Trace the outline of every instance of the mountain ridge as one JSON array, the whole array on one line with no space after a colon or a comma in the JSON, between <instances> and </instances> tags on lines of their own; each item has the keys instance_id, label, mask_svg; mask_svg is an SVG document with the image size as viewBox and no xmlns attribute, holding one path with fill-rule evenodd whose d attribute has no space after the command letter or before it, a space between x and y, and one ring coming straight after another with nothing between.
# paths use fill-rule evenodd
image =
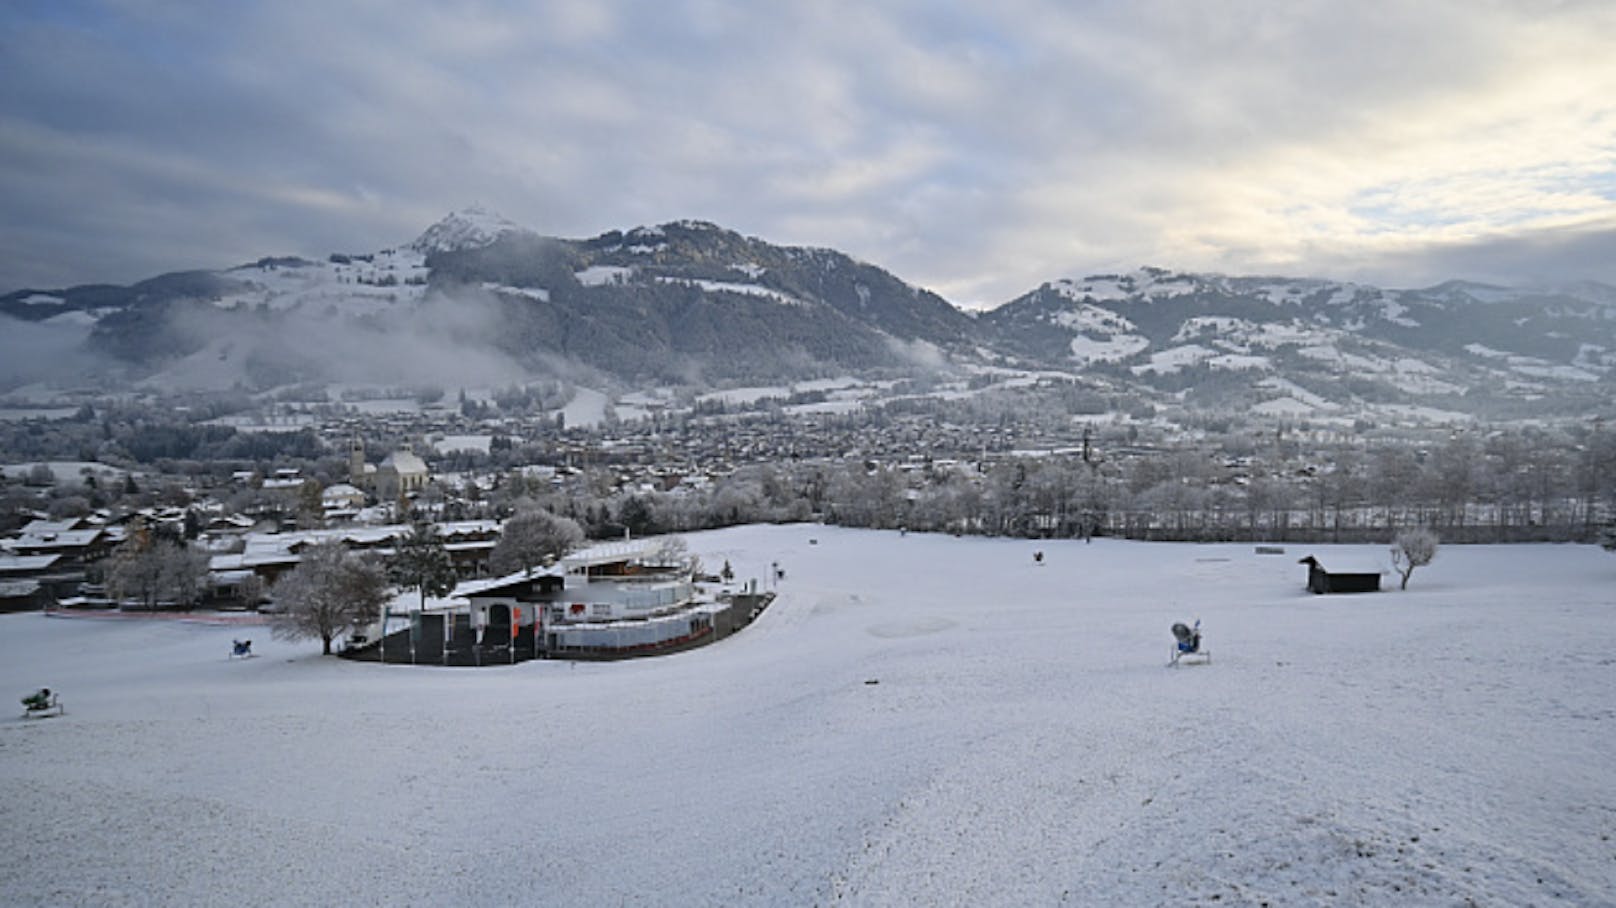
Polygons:
<instances>
[{"instance_id":1,"label":"mountain ridge","mask_svg":"<svg viewBox=\"0 0 1616 908\"><path fill-rule=\"evenodd\" d=\"M972 313L875 265L827 248L776 245L705 221L683 220L572 239L545 236L476 206L451 213L402 246L359 255L334 253L325 261L273 256L223 271L176 271L130 285L85 285L52 291L22 290L0 297L0 312L15 319L85 332L84 342L120 380L224 383L260 388L295 382L459 378L469 369L481 379L503 382L579 369L632 384L793 380L848 371L1007 368L1054 369L1204 406L1283 409L1318 400L1342 411L1378 404L1485 410L1504 404L1523 411L1536 400L1570 413L1610 390L1616 370L1616 288L1588 281L1548 288L1510 288L1458 280L1406 291L1326 279L1183 272L1158 267L1051 280L992 309Z\"/></svg>"}]
</instances>

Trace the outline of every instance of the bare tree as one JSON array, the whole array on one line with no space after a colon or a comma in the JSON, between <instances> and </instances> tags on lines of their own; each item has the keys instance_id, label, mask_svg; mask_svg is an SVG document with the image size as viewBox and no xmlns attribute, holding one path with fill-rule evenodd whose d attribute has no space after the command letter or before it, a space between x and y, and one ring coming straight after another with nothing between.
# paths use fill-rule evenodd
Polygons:
<instances>
[{"instance_id":1,"label":"bare tree","mask_svg":"<svg viewBox=\"0 0 1616 908\"><path fill-rule=\"evenodd\" d=\"M523 509L508 520L502 528L500 539L491 553L489 561L490 567L496 574L506 574L529 569L544 562L546 558L560 557L580 545L584 539L583 530L576 521L539 509Z\"/></svg>"},{"instance_id":2,"label":"bare tree","mask_svg":"<svg viewBox=\"0 0 1616 908\"><path fill-rule=\"evenodd\" d=\"M689 552L687 542L682 536L669 535L661 538L649 557L657 566L674 568L681 572L695 573L699 571L699 559Z\"/></svg>"},{"instance_id":3,"label":"bare tree","mask_svg":"<svg viewBox=\"0 0 1616 908\"><path fill-rule=\"evenodd\" d=\"M208 570L208 558L206 554L179 541L159 538L142 527L130 536L113 557L106 573L107 590L116 600L130 599L138 601L143 608L153 609L166 602L189 610L201 597Z\"/></svg>"},{"instance_id":4,"label":"bare tree","mask_svg":"<svg viewBox=\"0 0 1616 908\"><path fill-rule=\"evenodd\" d=\"M1428 528L1406 529L1397 534L1390 550L1394 567L1401 577L1401 589L1406 589L1410 577L1415 568L1429 564L1434 558L1437 552L1439 541L1438 536Z\"/></svg>"},{"instance_id":5,"label":"bare tree","mask_svg":"<svg viewBox=\"0 0 1616 908\"><path fill-rule=\"evenodd\" d=\"M272 619L271 630L277 638L291 640L321 638L324 654L331 654L331 641L348 627L376 620L388 597L388 583L382 566L348 552L339 541L327 541L304 550L300 564L275 584L272 594L282 609Z\"/></svg>"},{"instance_id":6,"label":"bare tree","mask_svg":"<svg viewBox=\"0 0 1616 908\"><path fill-rule=\"evenodd\" d=\"M265 586L263 580L256 574L249 574L237 585L237 595L243 605L247 608L256 610L264 599Z\"/></svg>"}]
</instances>

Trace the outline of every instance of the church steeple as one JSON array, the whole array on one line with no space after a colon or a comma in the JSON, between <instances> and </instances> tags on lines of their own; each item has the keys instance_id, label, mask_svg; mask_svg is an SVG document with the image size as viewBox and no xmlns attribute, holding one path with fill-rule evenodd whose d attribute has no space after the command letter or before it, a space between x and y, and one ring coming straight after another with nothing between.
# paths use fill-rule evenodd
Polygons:
<instances>
[{"instance_id":1,"label":"church steeple","mask_svg":"<svg viewBox=\"0 0 1616 908\"><path fill-rule=\"evenodd\" d=\"M357 488L364 489L365 477L365 458L363 442L357 434L350 439L350 483Z\"/></svg>"}]
</instances>

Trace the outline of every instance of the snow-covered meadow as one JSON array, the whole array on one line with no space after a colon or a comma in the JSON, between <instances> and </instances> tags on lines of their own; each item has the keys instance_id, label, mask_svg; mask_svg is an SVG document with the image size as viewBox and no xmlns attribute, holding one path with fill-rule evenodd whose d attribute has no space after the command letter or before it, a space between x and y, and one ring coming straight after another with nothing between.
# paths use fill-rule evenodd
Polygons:
<instances>
[{"instance_id":1,"label":"snow-covered meadow","mask_svg":"<svg viewBox=\"0 0 1616 908\"><path fill-rule=\"evenodd\" d=\"M589 904L1075 904L1611 904L1616 888L1616 558L1590 546L1447 547L1400 592L1322 598L1305 593L1302 554L1345 564L1384 559L1382 548L1311 546L1258 556L1252 546L963 539L802 526L744 527L686 537L711 570L728 558L741 577L767 578L772 561L787 571L775 603L751 628L711 647L664 658L605 664L542 662L486 670L379 666L319 657L317 645L274 642L264 628L0 615L0 689L15 698L45 684L63 693L65 717L0 720L0 904ZM1172 621L1202 618L1214 664L1167 669ZM259 657L229 661L229 641L247 633Z\"/></svg>"}]
</instances>

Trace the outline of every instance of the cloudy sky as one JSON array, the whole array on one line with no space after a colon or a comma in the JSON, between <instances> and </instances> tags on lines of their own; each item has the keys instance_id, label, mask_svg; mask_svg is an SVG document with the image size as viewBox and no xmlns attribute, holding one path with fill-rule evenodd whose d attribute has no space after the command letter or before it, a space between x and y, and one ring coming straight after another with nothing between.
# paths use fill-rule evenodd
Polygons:
<instances>
[{"instance_id":1,"label":"cloudy sky","mask_svg":"<svg viewBox=\"0 0 1616 908\"><path fill-rule=\"evenodd\" d=\"M573 237L683 218L700 218L776 242L836 247L968 306L996 305L1051 279L1149 264L1172 268L1347 278L1405 288L1457 277L1508 283L1616 277L1616 3L1490 0L1203 2L998 0L970 3L850 0L444 3L415 0L202 4L148 0L5 0L0 22L0 291L98 281L128 282L174 269L228 266L267 255L363 251L406 241L449 211L477 203L546 234Z\"/></svg>"}]
</instances>

